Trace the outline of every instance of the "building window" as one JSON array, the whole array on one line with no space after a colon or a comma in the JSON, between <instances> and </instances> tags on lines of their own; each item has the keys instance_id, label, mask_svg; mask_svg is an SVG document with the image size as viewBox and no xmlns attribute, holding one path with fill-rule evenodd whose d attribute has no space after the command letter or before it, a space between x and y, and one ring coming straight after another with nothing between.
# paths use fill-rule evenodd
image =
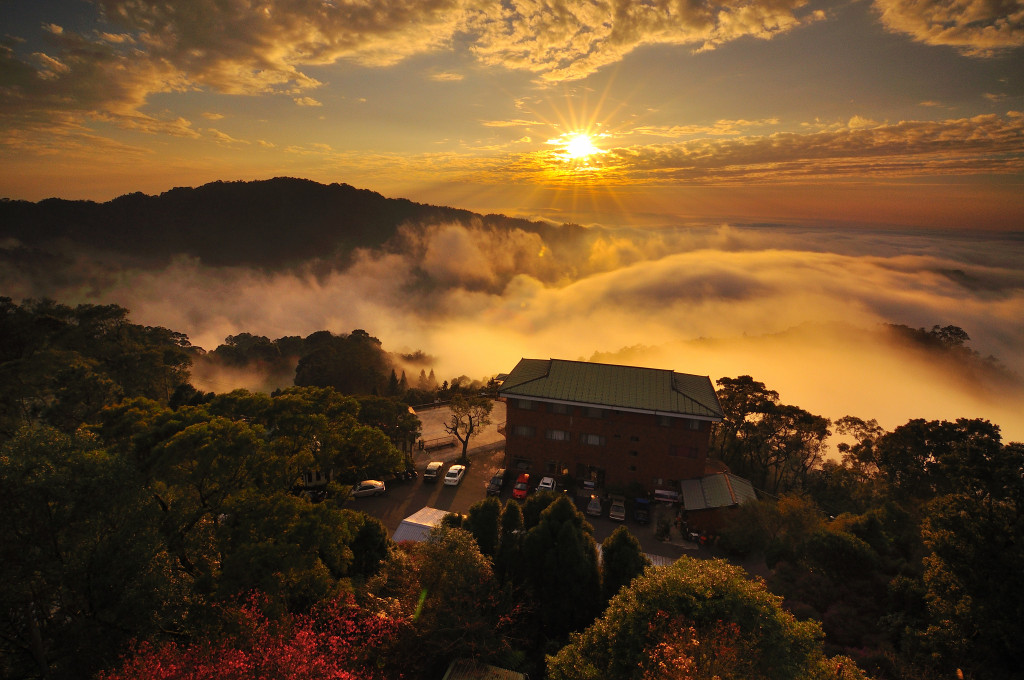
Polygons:
<instances>
[{"instance_id":1,"label":"building window","mask_svg":"<svg viewBox=\"0 0 1024 680\"><path fill-rule=\"evenodd\" d=\"M684 455L683 447L675 445L670 445L668 455L674 457L678 457Z\"/></svg>"},{"instance_id":2,"label":"building window","mask_svg":"<svg viewBox=\"0 0 1024 680\"><path fill-rule=\"evenodd\" d=\"M556 474L558 469L558 461L546 461L546 472L549 474Z\"/></svg>"},{"instance_id":3,"label":"building window","mask_svg":"<svg viewBox=\"0 0 1024 680\"><path fill-rule=\"evenodd\" d=\"M536 432L535 427L527 425L515 425L512 429L512 434L516 436L525 437L533 437Z\"/></svg>"},{"instance_id":4,"label":"building window","mask_svg":"<svg viewBox=\"0 0 1024 680\"><path fill-rule=\"evenodd\" d=\"M637 468L637 466L635 465L630 465L628 469L632 472L636 472Z\"/></svg>"},{"instance_id":5,"label":"building window","mask_svg":"<svg viewBox=\"0 0 1024 680\"><path fill-rule=\"evenodd\" d=\"M606 439L604 436L595 434L581 434L581 443L586 445L597 446L604 446L606 443Z\"/></svg>"},{"instance_id":6,"label":"building window","mask_svg":"<svg viewBox=\"0 0 1024 680\"><path fill-rule=\"evenodd\" d=\"M662 415L658 415L657 418L657 425L664 427L671 427L673 423L673 417Z\"/></svg>"},{"instance_id":7,"label":"building window","mask_svg":"<svg viewBox=\"0 0 1024 680\"><path fill-rule=\"evenodd\" d=\"M517 407L522 410L533 410L534 406L534 402L530 400L518 399L516 402Z\"/></svg>"},{"instance_id":8,"label":"building window","mask_svg":"<svg viewBox=\"0 0 1024 680\"><path fill-rule=\"evenodd\" d=\"M694 419L689 419L689 428L692 430L701 430L701 421Z\"/></svg>"},{"instance_id":9,"label":"building window","mask_svg":"<svg viewBox=\"0 0 1024 680\"><path fill-rule=\"evenodd\" d=\"M639 442L640 440L639 436L633 435L634 436L630 436L630 441L633 442Z\"/></svg>"},{"instance_id":10,"label":"building window","mask_svg":"<svg viewBox=\"0 0 1024 680\"><path fill-rule=\"evenodd\" d=\"M638 457L639 453L635 450L631 450L630 452L629 450L629 455L632 457Z\"/></svg>"},{"instance_id":11,"label":"building window","mask_svg":"<svg viewBox=\"0 0 1024 680\"><path fill-rule=\"evenodd\" d=\"M586 416L590 418L603 418L605 415L605 410L600 408L592 407L587 407L585 413Z\"/></svg>"},{"instance_id":12,"label":"building window","mask_svg":"<svg viewBox=\"0 0 1024 680\"><path fill-rule=\"evenodd\" d=\"M560 430L547 430L545 434L546 438L550 440L557 441L570 441L570 434L568 431Z\"/></svg>"},{"instance_id":13,"label":"building window","mask_svg":"<svg viewBox=\"0 0 1024 680\"><path fill-rule=\"evenodd\" d=\"M571 413L571 408L568 404L555 403L550 404L550 412L556 414L567 414Z\"/></svg>"}]
</instances>

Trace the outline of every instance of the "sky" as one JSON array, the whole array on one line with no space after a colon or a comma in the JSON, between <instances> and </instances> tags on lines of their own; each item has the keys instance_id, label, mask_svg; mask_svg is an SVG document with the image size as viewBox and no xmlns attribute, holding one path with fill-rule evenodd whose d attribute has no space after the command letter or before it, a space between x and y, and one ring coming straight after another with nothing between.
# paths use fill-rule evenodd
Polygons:
<instances>
[{"instance_id":1,"label":"sky","mask_svg":"<svg viewBox=\"0 0 1024 680\"><path fill-rule=\"evenodd\" d=\"M695 1L431 0L0 0L0 197L34 200L51 197L104 201L134 191L153 193L219 180L253 180L285 175L347 184L421 202L586 224L644 226L782 221L794 224L921 227L960 230L1020 230L1024 222L1024 3L1020 0Z\"/></svg>"}]
</instances>

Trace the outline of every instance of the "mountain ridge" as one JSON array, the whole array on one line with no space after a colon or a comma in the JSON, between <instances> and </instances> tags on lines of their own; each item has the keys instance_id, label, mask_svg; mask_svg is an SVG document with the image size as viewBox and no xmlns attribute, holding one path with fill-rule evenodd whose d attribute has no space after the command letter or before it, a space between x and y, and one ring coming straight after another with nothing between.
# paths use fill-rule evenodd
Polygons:
<instances>
[{"instance_id":1,"label":"mountain ridge","mask_svg":"<svg viewBox=\"0 0 1024 680\"><path fill-rule=\"evenodd\" d=\"M509 230L517 228L551 237L555 231L582 229L576 225L557 225L494 214L483 215L462 209L417 203L403 198L388 198L376 192L342 183L322 184L305 178L279 177L267 180L211 182L197 187L178 187L154 196L135 191L105 202L51 198L36 202L6 199L0 202L0 237L12 238L25 247L45 250L55 244L119 252L152 263L165 261L175 255L190 255L211 266L254 266L276 269L317 259L346 260L356 248L379 248L389 241L402 225L476 221L488 228Z\"/></svg>"}]
</instances>

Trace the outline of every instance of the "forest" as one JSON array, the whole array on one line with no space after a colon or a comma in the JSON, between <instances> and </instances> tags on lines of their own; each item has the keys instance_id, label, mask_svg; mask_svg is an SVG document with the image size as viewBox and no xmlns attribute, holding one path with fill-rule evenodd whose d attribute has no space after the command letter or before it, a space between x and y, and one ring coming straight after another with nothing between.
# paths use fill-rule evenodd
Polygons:
<instances>
[{"instance_id":1,"label":"forest","mask_svg":"<svg viewBox=\"0 0 1024 680\"><path fill-rule=\"evenodd\" d=\"M0 526L0 674L26 678L440 678L451 659L470 658L544 678L846 678L1016 678L1024 664L1024 602L1016 583L1024 557L1024 444L1003 442L998 426L984 419L912 420L888 432L873 420L850 416L833 421L784 402L780 394L751 376L723 377L716 384L726 418L712 431L711 454L754 483L760 500L738 507L716 541L725 559L681 559L670 567L652 567L625 527L598 545L585 518L565 496L537 493L522 503L483 499L464 516L450 515L426 542L393 544L381 522L347 506L345 485L405 469L405 449L420 431L407 406L487 387L464 376L436 381L423 354L398 357L365 330L273 339L241 333L208 353L174 330L136 325L123 307L0 298L0 489L5 508ZM293 386L269 392L202 392L189 381L196 360L246 367L263 362L294 371ZM965 331L950 326L906 331L938 352L969 353ZM333 470L331 493L320 503L295 491L304 471ZM755 578L734 564L741 559L762 561L768 576ZM839 437L838 456L827 454L831 437ZM405 366L423 366L418 375L406 375Z\"/></svg>"}]
</instances>

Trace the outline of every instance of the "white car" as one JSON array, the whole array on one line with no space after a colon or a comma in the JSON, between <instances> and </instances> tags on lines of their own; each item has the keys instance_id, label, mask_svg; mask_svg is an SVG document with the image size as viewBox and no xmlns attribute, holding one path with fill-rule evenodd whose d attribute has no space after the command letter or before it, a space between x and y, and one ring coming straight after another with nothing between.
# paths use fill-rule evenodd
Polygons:
<instances>
[{"instance_id":1,"label":"white car","mask_svg":"<svg viewBox=\"0 0 1024 680\"><path fill-rule=\"evenodd\" d=\"M383 495L386 491L386 487L384 482L377 480L366 480L361 482L352 489L351 493L353 497L376 496Z\"/></svg>"},{"instance_id":2,"label":"white car","mask_svg":"<svg viewBox=\"0 0 1024 680\"><path fill-rule=\"evenodd\" d=\"M454 486L460 483L466 471L466 467L462 465L453 465L448 470L444 478L444 484Z\"/></svg>"},{"instance_id":3,"label":"white car","mask_svg":"<svg viewBox=\"0 0 1024 680\"><path fill-rule=\"evenodd\" d=\"M600 517L603 511L602 503L599 497L595 494L591 494L586 510L586 513L591 516Z\"/></svg>"},{"instance_id":4,"label":"white car","mask_svg":"<svg viewBox=\"0 0 1024 680\"><path fill-rule=\"evenodd\" d=\"M625 505L625 499L621 496L611 496L611 504L608 515L610 519L618 521L624 521L626 516Z\"/></svg>"},{"instance_id":5,"label":"white car","mask_svg":"<svg viewBox=\"0 0 1024 680\"><path fill-rule=\"evenodd\" d=\"M537 487L537 491L554 491L556 488L556 483L553 477L543 477L540 481Z\"/></svg>"}]
</instances>

